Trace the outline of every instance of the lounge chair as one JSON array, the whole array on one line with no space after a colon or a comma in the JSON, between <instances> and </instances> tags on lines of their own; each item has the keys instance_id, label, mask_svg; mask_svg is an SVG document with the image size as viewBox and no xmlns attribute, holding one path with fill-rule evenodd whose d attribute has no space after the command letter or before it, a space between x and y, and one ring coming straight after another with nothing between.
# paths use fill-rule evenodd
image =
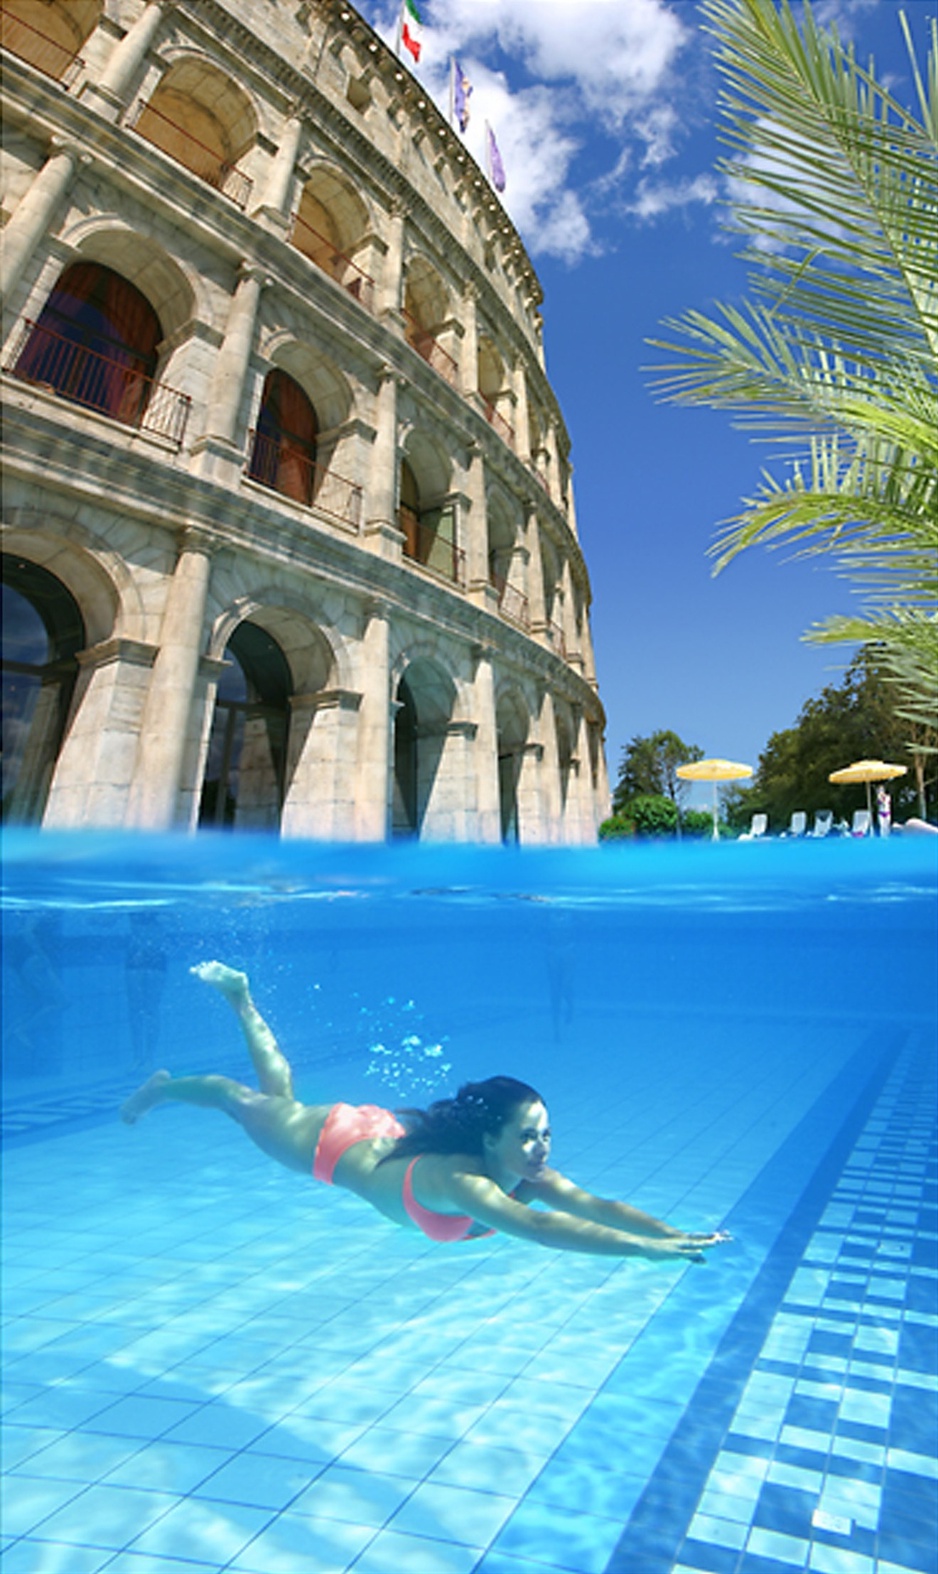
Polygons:
<instances>
[{"instance_id":1,"label":"lounge chair","mask_svg":"<svg viewBox=\"0 0 938 1574\"><path fill-rule=\"evenodd\" d=\"M833 811L826 809L815 812L812 830L808 833L811 838L821 838L826 836L830 833L833 823Z\"/></svg>"},{"instance_id":2,"label":"lounge chair","mask_svg":"<svg viewBox=\"0 0 938 1574\"><path fill-rule=\"evenodd\" d=\"M766 836L768 817L766 813L756 813L752 817L749 831L741 834L738 840L747 841L760 839Z\"/></svg>"},{"instance_id":3,"label":"lounge chair","mask_svg":"<svg viewBox=\"0 0 938 1574\"><path fill-rule=\"evenodd\" d=\"M855 837L867 836L872 834L872 822L870 810L863 808L854 812L850 830L850 834Z\"/></svg>"},{"instance_id":4,"label":"lounge chair","mask_svg":"<svg viewBox=\"0 0 938 1574\"><path fill-rule=\"evenodd\" d=\"M793 811L791 815L789 826L782 834L783 837L790 838L798 838L806 834L807 816L804 811Z\"/></svg>"}]
</instances>

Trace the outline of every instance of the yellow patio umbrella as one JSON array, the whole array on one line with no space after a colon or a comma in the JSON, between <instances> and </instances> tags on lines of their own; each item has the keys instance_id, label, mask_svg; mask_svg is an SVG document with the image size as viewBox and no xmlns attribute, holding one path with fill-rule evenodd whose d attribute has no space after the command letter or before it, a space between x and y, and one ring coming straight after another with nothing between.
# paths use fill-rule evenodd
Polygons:
<instances>
[{"instance_id":1,"label":"yellow patio umbrella","mask_svg":"<svg viewBox=\"0 0 938 1574\"><path fill-rule=\"evenodd\" d=\"M839 784L866 783L866 788L868 812L872 815L871 783L894 779L907 773L907 767L873 759L864 759L830 773L828 778L831 782Z\"/></svg>"},{"instance_id":2,"label":"yellow patio umbrella","mask_svg":"<svg viewBox=\"0 0 938 1574\"><path fill-rule=\"evenodd\" d=\"M717 784L722 781L736 780L749 777L753 774L752 767L720 758L710 758L678 766L676 774L682 779L694 781L708 781L713 783L713 826L712 839L718 840L718 821Z\"/></svg>"}]
</instances>

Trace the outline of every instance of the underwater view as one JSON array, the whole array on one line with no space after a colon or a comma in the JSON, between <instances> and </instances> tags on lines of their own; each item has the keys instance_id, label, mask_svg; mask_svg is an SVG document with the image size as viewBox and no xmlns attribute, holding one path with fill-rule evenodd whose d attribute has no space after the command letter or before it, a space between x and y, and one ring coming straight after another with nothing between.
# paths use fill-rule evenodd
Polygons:
<instances>
[{"instance_id":1,"label":"underwater view","mask_svg":"<svg viewBox=\"0 0 938 1574\"><path fill-rule=\"evenodd\" d=\"M936 850L932 838L639 846L560 850L326 846L237 836L115 838L9 832L3 858L3 1506L0 1564L5 1574L751 1574L934 1574L938 1558L938 1155L936 1151ZM156 1069L253 1081L251 1063L229 1003L190 970L214 959L243 971L307 1102L424 1106L471 1081L505 1074L533 1085L550 1111L553 1167L599 1197L619 1199L688 1231L729 1233L702 1261L650 1261L557 1250L504 1233L443 1244L387 1218L356 1194L280 1167L218 1110L166 1103L127 1125L120 1106Z\"/></svg>"}]
</instances>

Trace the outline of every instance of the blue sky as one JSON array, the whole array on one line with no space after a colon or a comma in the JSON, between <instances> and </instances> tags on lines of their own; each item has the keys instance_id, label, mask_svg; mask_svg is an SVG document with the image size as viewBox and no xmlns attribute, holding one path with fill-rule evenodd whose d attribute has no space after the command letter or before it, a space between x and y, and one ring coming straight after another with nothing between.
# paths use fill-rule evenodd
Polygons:
<instances>
[{"instance_id":1,"label":"blue sky","mask_svg":"<svg viewBox=\"0 0 938 1574\"><path fill-rule=\"evenodd\" d=\"M697 0L420 0L424 49L415 73L446 113L449 56L454 52L473 85L466 145L480 160L485 120L494 126L508 177L503 202L522 235L543 286L547 367L570 432L579 529L593 588L592 622L601 695L607 712L607 756L613 781L625 742L667 727L706 752L755 764L771 732L793 725L805 700L841 676L850 649L805 645L800 636L811 624L854 607L851 590L825 558L795 560L786 552L749 551L715 579L706 552L717 528L756 487L761 466L780 462L719 414L656 403L646 371L657 353L644 342L659 333L661 318L743 295L746 274L725 231L724 183L717 172L716 83ZM910 106L913 96L896 0L819 0L814 12L838 30ZM396 0L359 0L358 8L385 37L394 37ZM923 58L932 0L908 0L905 7Z\"/></svg>"}]
</instances>

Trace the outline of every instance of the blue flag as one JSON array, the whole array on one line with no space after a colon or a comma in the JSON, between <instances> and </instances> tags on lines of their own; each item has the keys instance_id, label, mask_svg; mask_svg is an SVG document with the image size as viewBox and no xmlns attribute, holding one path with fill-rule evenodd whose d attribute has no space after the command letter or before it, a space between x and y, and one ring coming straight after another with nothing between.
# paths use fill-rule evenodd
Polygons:
<instances>
[{"instance_id":1,"label":"blue flag","mask_svg":"<svg viewBox=\"0 0 938 1574\"><path fill-rule=\"evenodd\" d=\"M506 182L505 170L495 137L490 125L486 121L486 159L489 178L495 190L500 193L505 190Z\"/></svg>"},{"instance_id":2,"label":"blue flag","mask_svg":"<svg viewBox=\"0 0 938 1574\"><path fill-rule=\"evenodd\" d=\"M451 59L451 120L457 124L461 132L465 133L470 120L469 99L472 92L472 86L455 57Z\"/></svg>"}]
</instances>

